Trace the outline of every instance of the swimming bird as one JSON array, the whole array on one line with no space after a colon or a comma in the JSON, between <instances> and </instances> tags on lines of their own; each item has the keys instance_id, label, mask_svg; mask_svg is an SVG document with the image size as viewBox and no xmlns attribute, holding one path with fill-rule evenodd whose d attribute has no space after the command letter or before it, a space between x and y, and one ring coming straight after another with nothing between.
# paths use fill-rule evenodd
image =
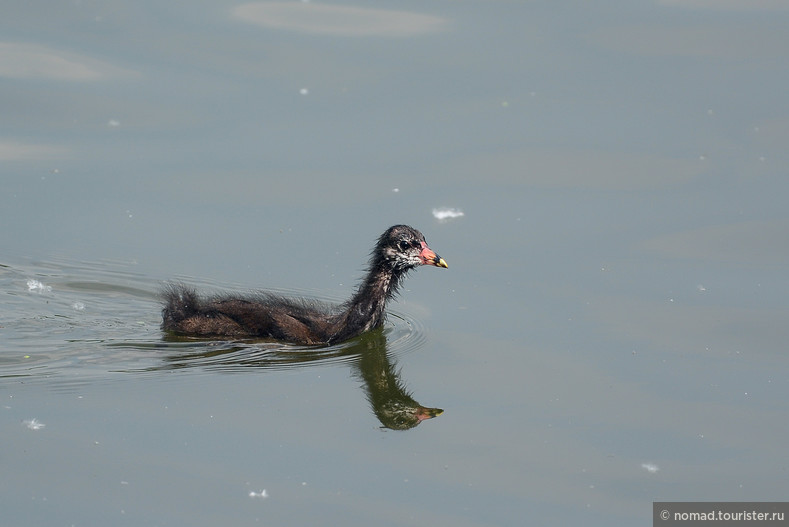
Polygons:
<instances>
[{"instance_id":1,"label":"swimming bird","mask_svg":"<svg viewBox=\"0 0 789 527\"><path fill-rule=\"evenodd\" d=\"M367 274L354 294L347 302L334 306L308 299L293 299L270 293L262 292L246 296L228 295L201 298L194 289L180 284L170 285L163 293L164 301L162 329L178 335L201 337L260 338L300 344L332 344L347 340L382 325L384 320L386 303L394 296L408 271L422 265L448 268L447 263L428 246L421 231L405 225L396 225L386 230L379 238L371 254Z\"/></svg>"}]
</instances>

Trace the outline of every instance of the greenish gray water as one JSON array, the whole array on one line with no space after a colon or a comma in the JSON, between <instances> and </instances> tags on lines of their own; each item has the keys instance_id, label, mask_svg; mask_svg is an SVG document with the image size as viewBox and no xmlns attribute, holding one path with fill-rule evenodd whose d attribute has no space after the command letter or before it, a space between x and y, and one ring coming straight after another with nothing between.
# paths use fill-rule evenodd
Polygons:
<instances>
[{"instance_id":1,"label":"greenish gray water","mask_svg":"<svg viewBox=\"0 0 789 527\"><path fill-rule=\"evenodd\" d=\"M789 126L786 9L776 3L685 1L644 4L505 2L349 4L307 2L211 3L94 2L21 4L6 8L0 23L0 220L0 434L0 506L5 525L452 525L649 525L653 501L768 501L785 499L788 382L786 307L789 221L786 211ZM409 276L384 330L331 348L302 348L271 343L181 340L162 335L157 291L168 280L180 280L206 291L272 290L336 301L347 298L360 276L375 238L395 222L413 224L448 263L449 269L422 268ZM409 419L419 407L444 411L425 421ZM447 220L443 208L464 212Z\"/></svg>"}]
</instances>

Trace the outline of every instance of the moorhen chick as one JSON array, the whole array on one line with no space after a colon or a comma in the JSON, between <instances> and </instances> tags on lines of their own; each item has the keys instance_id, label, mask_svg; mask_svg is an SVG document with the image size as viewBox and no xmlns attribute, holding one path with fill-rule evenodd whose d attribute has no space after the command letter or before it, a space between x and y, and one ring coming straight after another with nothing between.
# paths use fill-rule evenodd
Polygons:
<instances>
[{"instance_id":1,"label":"moorhen chick","mask_svg":"<svg viewBox=\"0 0 789 527\"><path fill-rule=\"evenodd\" d=\"M179 284L170 286L163 294L165 303L162 329L180 335L204 337L265 338L299 344L330 344L344 341L383 324L386 302L395 295L401 281L410 270L420 265L430 265L447 268L447 263L429 248L421 232L407 225L396 225L385 231L379 239L371 255L368 272L355 294L346 302L337 306L330 306L318 302L299 299L290 299L268 293L259 293L249 297L223 296L200 298L194 290Z\"/></svg>"}]
</instances>

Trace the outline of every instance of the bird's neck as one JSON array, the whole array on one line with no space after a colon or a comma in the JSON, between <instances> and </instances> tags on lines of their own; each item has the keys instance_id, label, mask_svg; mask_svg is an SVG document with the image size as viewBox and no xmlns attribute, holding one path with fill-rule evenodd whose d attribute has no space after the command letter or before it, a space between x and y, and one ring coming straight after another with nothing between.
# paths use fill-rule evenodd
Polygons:
<instances>
[{"instance_id":1,"label":"bird's neck","mask_svg":"<svg viewBox=\"0 0 789 527\"><path fill-rule=\"evenodd\" d=\"M385 306L387 301L396 294L401 279L404 273L379 266L373 266L356 292L346 304L344 312L340 318L342 327L338 329L338 333L335 337L335 341L343 340L380 326L383 322L385 314Z\"/></svg>"}]
</instances>

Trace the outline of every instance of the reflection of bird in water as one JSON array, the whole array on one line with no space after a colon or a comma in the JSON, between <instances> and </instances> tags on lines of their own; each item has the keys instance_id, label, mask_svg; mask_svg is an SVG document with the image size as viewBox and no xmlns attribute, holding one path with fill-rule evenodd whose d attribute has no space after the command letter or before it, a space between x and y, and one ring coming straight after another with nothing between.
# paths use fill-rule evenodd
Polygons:
<instances>
[{"instance_id":1,"label":"reflection of bird in water","mask_svg":"<svg viewBox=\"0 0 789 527\"><path fill-rule=\"evenodd\" d=\"M341 342L374 328L380 327L383 322L386 302L395 295L401 281L410 270L420 265L431 265L447 268L447 263L428 247L422 234L417 230L404 225L398 225L390 228L380 237L371 255L369 271L355 294L346 303L334 308L310 301L289 299L265 293L245 298L230 296L202 299L192 290L180 285L172 286L164 293L166 305L163 310L163 329L177 334L204 337L248 337L267 338L301 344L328 344Z\"/></svg>"},{"instance_id":2,"label":"reflection of bird in water","mask_svg":"<svg viewBox=\"0 0 789 527\"><path fill-rule=\"evenodd\" d=\"M168 370L188 368L203 368L234 372L248 371L252 369L280 369L288 367L306 367L332 360L350 363L354 369L354 374L363 381L366 394L373 411L384 427L397 430L403 430L415 427L423 421L440 415L444 410L421 406L406 389L394 364L389 357L386 338L383 329L379 328L344 344L330 347L301 349L285 346L278 348L259 347L255 344L229 343L225 346L212 346L210 350L201 352L176 347L176 352L165 357L166 364L152 368L158 370ZM266 347L272 343L263 343Z\"/></svg>"},{"instance_id":3,"label":"reflection of bird in water","mask_svg":"<svg viewBox=\"0 0 789 527\"><path fill-rule=\"evenodd\" d=\"M364 382L364 387L374 412L384 427L396 430L405 430L417 426L421 421L435 417L443 413L442 409L425 407L419 404L405 388L400 378L400 372L395 370L394 365L390 362L386 347L386 340L382 332L373 332L359 339L358 346L365 348L360 352L357 364L358 374Z\"/></svg>"}]
</instances>

